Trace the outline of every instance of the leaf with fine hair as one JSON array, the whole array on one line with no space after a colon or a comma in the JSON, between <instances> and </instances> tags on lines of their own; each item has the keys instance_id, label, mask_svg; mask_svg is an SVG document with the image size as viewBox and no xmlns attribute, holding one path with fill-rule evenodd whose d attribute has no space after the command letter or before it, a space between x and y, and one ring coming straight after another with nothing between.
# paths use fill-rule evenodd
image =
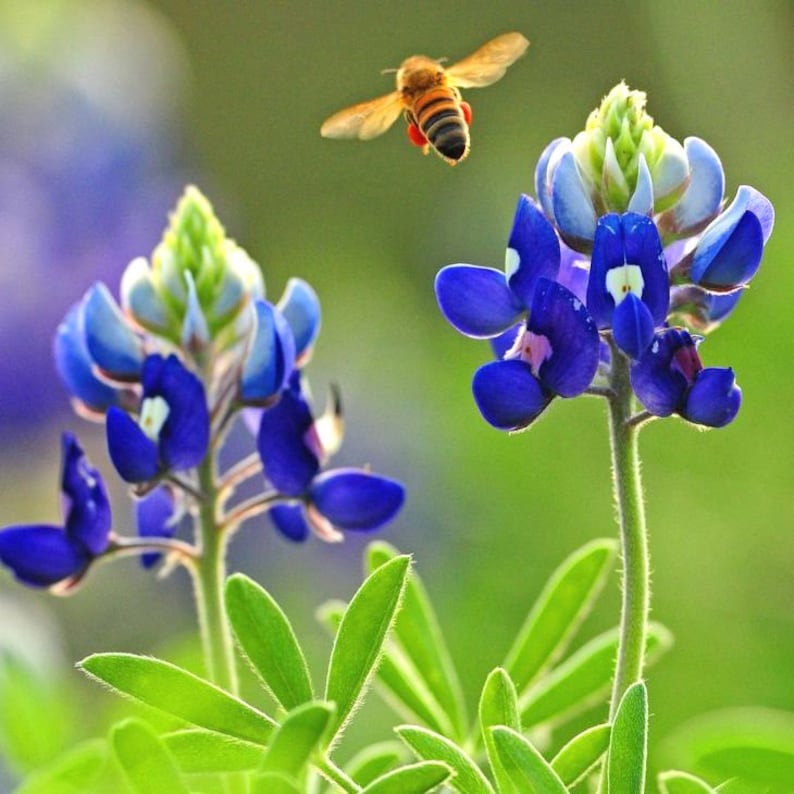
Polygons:
<instances>
[{"instance_id":1,"label":"leaf with fine hair","mask_svg":"<svg viewBox=\"0 0 794 794\"><path fill-rule=\"evenodd\" d=\"M399 607L410 565L410 557L400 555L377 569L367 578L352 599L343 616L337 632L329 664L324 700L335 702L337 710L329 735L329 743L343 730L347 720L362 698L367 684L375 671L381 656L384 642Z\"/></svg>"},{"instance_id":2,"label":"leaf with fine hair","mask_svg":"<svg viewBox=\"0 0 794 794\"><path fill-rule=\"evenodd\" d=\"M597 765L608 748L611 729L610 724L606 723L588 728L575 736L559 750L557 754L551 761L551 765L565 784L570 788L582 780Z\"/></svg>"},{"instance_id":3,"label":"leaf with fine hair","mask_svg":"<svg viewBox=\"0 0 794 794\"><path fill-rule=\"evenodd\" d=\"M224 734L202 729L186 729L163 734L161 738L183 772L192 774L237 772L257 769L262 761L264 751L262 746L230 737Z\"/></svg>"},{"instance_id":4,"label":"leaf with fine hair","mask_svg":"<svg viewBox=\"0 0 794 794\"><path fill-rule=\"evenodd\" d=\"M505 726L498 726L491 729L495 746L502 768L512 783L516 791L522 794L567 794L567 789L554 770L525 736L510 728Z\"/></svg>"},{"instance_id":5,"label":"leaf with fine hair","mask_svg":"<svg viewBox=\"0 0 794 794\"><path fill-rule=\"evenodd\" d=\"M657 778L660 794L716 794L717 790L701 779L688 773L674 770L670 770L659 774Z\"/></svg>"},{"instance_id":6,"label":"leaf with fine hair","mask_svg":"<svg viewBox=\"0 0 794 794\"><path fill-rule=\"evenodd\" d=\"M276 724L271 718L211 683L181 668L159 659L123 653L106 653L91 655L78 663L78 667L91 677L103 683L120 694L172 715L190 724L262 745L266 744Z\"/></svg>"},{"instance_id":7,"label":"leaf with fine hair","mask_svg":"<svg viewBox=\"0 0 794 794\"><path fill-rule=\"evenodd\" d=\"M404 748L395 741L385 741L367 746L360 751L345 765L345 773L358 784L364 787L396 766L403 758L405 754Z\"/></svg>"},{"instance_id":8,"label":"leaf with fine hair","mask_svg":"<svg viewBox=\"0 0 794 794\"><path fill-rule=\"evenodd\" d=\"M263 760L260 771L265 772L277 772L294 779L300 779L314 752L318 748L335 712L334 704L319 702L309 702L296 707L286 715L279 728L273 735Z\"/></svg>"},{"instance_id":9,"label":"leaf with fine hair","mask_svg":"<svg viewBox=\"0 0 794 794\"><path fill-rule=\"evenodd\" d=\"M640 681L630 686L623 695L616 711L611 733L607 759L607 777L609 794L643 794L645 790L647 755L648 713L647 690L644 683Z\"/></svg>"},{"instance_id":10,"label":"leaf with fine hair","mask_svg":"<svg viewBox=\"0 0 794 794\"><path fill-rule=\"evenodd\" d=\"M266 772L256 775L252 781L251 794L303 794L299 784L287 776L280 773L270 772Z\"/></svg>"},{"instance_id":11,"label":"leaf with fine hair","mask_svg":"<svg viewBox=\"0 0 794 794\"><path fill-rule=\"evenodd\" d=\"M497 726L507 726L520 733L521 727L515 686L506 671L501 668L496 668L488 676L482 690L478 711L480 727L492 772L500 794L510 794L516 791L514 784L503 768L495 744L491 728Z\"/></svg>"},{"instance_id":12,"label":"leaf with fine hair","mask_svg":"<svg viewBox=\"0 0 794 794\"><path fill-rule=\"evenodd\" d=\"M189 790L179 771L178 766L163 742L147 724L138 719L128 719L114 726L111 732L111 744L128 786L137 794L189 794Z\"/></svg>"},{"instance_id":13,"label":"leaf with fine hair","mask_svg":"<svg viewBox=\"0 0 794 794\"><path fill-rule=\"evenodd\" d=\"M452 773L449 767L438 761L423 761L412 765L408 765L391 771L373 781L363 789L361 794L425 794L436 789L440 785L449 779Z\"/></svg>"},{"instance_id":14,"label":"leaf with fine hair","mask_svg":"<svg viewBox=\"0 0 794 794\"><path fill-rule=\"evenodd\" d=\"M508 653L504 666L513 680L520 695L546 669L559 660L600 593L613 564L617 548L616 540L598 539L587 544L569 556L553 573L535 602L514 644Z\"/></svg>"},{"instance_id":15,"label":"leaf with fine hair","mask_svg":"<svg viewBox=\"0 0 794 794\"><path fill-rule=\"evenodd\" d=\"M241 574L234 574L226 581L225 600L228 617L240 647L264 685L282 707L288 710L313 699L312 686L306 661L289 620L271 595L251 579Z\"/></svg>"},{"instance_id":16,"label":"leaf with fine hair","mask_svg":"<svg viewBox=\"0 0 794 794\"><path fill-rule=\"evenodd\" d=\"M66 752L44 767L31 774L14 790L16 794L99 794L108 790L104 774L109 766L110 751L106 740L94 739L83 742Z\"/></svg>"}]
</instances>

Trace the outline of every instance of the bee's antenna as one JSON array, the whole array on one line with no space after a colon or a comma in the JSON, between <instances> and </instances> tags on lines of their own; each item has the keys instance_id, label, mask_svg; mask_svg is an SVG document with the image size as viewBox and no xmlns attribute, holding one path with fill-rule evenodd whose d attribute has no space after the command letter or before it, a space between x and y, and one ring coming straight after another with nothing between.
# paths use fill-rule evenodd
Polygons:
<instances>
[{"instance_id":1,"label":"bee's antenna","mask_svg":"<svg viewBox=\"0 0 794 794\"><path fill-rule=\"evenodd\" d=\"M381 70L380 74L388 74L395 73L399 71L399 69L395 67L391 67L393 68L388 68Z\"/></svg>"}]
</instances>

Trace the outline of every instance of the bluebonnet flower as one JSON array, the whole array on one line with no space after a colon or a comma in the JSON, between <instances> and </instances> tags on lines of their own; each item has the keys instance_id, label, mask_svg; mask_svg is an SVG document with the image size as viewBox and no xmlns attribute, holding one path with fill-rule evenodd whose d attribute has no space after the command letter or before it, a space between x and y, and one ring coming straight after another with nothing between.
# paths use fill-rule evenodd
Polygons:
<instances>
[{"instance_id":1,"label":"bluebonnet flower","mask_svg":"<svg viewBox=\"0 0 794 794\"><path fill-rule=\"evenodd\" d=\"M41 524L15 526L0 530L0 561L11 569L19 581L34 587L49 587L59 584L59 589L65 590L77 583L95 558L101 555L109 546L111 525L111 509L103 481L98 471L90 464L76 438L71 433L64 433L62 440L62 465L61 484L64 524L60 526Z\"/></svg>"},{"instance_id":2,"label":"bluebonnet flower","mask_svg":"<svg viewBox=\"0 0 794 794\"><path fill-rule=\"evenodd\" d=\"M183 365L174 353L166 358L156 354L147 357L143 365L142 380L142 396L137 420L116 406L111 406L107 413L107 440L110 457L120 476L128 483L146 483L170 471L182 471L198 465L206 454L209 442L210 422L204 387L201 381Z\"/></svg>"},{"instance_id":3,"label":"bluebonnet flower","mask_svg":"<svg viewBox=\"0 0 794 794\"><path fill-rule=\"evenodd\" d=\"M631 367L631 383L637 398L651 414L663 417L676 413L696 424L713 427L721 427L734 420L741 403L741 390L736 384L733 370L729 368L703 368L697 349L701 338L694 338L684 329L670 328L661 332L648 349Z\"/></svg>"},{"instance_id":4,"label":"bluebonnet flower","mask_svg":"<svg viewBox=\"0 0 794 794\"><path fill-rule=\"evenodd\" d=\"M599 338L596 326L580 298L554 279L560 274L561 248L554 229L531 199L524 195L519 200L507 249L505 273L492 268L464 264L450 265L441 270L436 279L436 295L443 314L458 331L474 338L497 338L502 359L484 365L474 374L473 389L475 400L484 418L499 429L517 430L528 426L547 406L554 396L573 397L589 388L597 369L599 358ZM512 337L512 344L506 345L507 331Z\"/></svg>"},{"instance_id":5,"label":"bluebonnet flower","mask_svg":"<svg viewBox=\"0 0 794 794\"><path fill-rule=\"evenodd\" d=\"M337 404L325 415L315 420L301 389L299 373L295 374L278 403L262 412L257 437L257 445L266 478L280 499L269 508L270 517L280 532L293 541L304 541L312 530L323 540L333 542L343 540L342 531L374 531L390 521L400 509L404 500L404 490L399 483L363 469L342 468L321 472L322 466L341 443L341 418Z\"/></svg>"}]
</instances>

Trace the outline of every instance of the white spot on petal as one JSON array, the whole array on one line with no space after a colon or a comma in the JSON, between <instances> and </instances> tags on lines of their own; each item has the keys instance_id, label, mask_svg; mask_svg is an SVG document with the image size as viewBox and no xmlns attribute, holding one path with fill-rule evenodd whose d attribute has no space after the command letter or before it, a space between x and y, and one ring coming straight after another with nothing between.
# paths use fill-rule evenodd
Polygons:
<instances>
[{"instance_id":1,"label":"white spot on petal","mask_svg":"<svg viewBox=\"0 0 794 794\"><path fill-rule=\"evenodd\" d=\"M507 247L505 255L505 272L508 279L518 270L521 261L520 256L517 250L511 247Z\"/></svg>"},{"instance_id":2,"label":"white spot on petal","mask_svg":"<svg viewBox=\"0 0 794 794\"><path fill-rule=\"evenodd\" d=\"M644 281L640 267L637 265L626 264L609 270L606 275L606 288L613 299L616 306L621 303L629 292L634 293L638 298L642 297L644 286Z\"/></svg>"},{"instance_id":3,"label":"white spot on petal","mask_svg":"<svg viewBox=\"0 0 794 794\"><path fill-rule=\"evenodd\" d=\"M170 411L168 404L162 396L155 396L143 400L138 424L145 435L153 441L158 441L160 432L163 425L167 419Z\"/></svg>"}]
</instances>

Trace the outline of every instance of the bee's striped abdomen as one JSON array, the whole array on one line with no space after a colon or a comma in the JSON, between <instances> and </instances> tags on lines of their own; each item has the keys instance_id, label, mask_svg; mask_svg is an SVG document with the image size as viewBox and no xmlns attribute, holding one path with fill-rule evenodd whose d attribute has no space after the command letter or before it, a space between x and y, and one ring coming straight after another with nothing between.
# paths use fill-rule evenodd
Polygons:
<instances>
[{"instance_id":1,"label":"bee's striped abdomen","mask_svg":"<svg viewBox=\"0 0 794 794\"><path fill-rule=\"evenodd\" d=\"M469 149L469 131L458 98L451 88L440 86L428 91L417 98L413 104L412 111L417 125L427 140L442 156L454 162L464 159Z\"/></svg>"}]
</instances>

